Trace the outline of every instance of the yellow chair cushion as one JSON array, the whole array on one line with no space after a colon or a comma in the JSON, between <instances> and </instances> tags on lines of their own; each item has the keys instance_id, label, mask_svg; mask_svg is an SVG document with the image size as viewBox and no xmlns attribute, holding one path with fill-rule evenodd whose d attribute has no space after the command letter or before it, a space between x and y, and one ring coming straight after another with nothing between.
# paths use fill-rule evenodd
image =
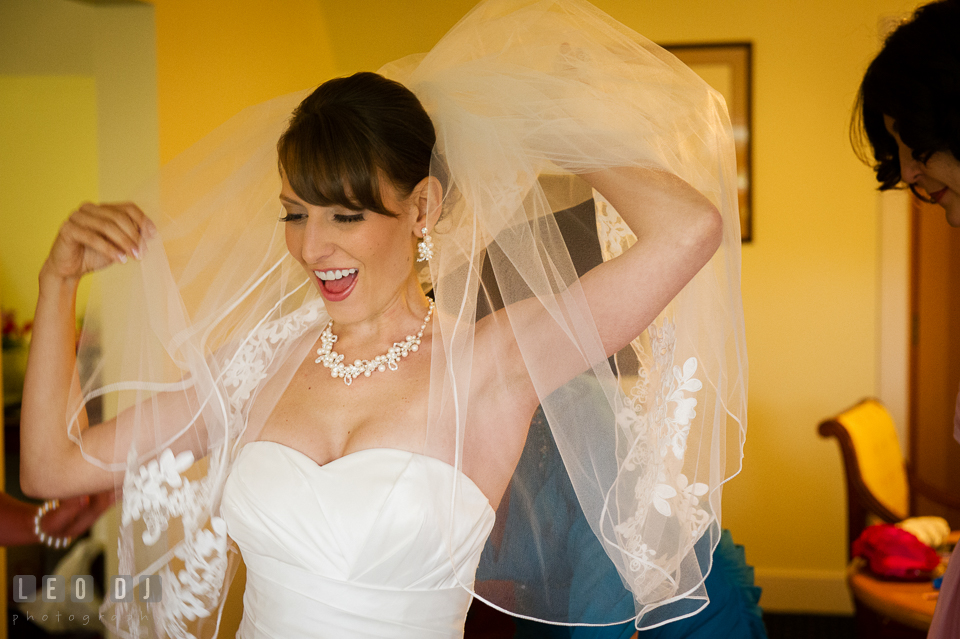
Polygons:
<instances>
[{"instance_id":1,"label":"yellow chair cushion","mask_svg":"<svg viewBox=\"0 0 960 639\"><path fill-rule=\"evenodd\" d=\"M883 405L874 400L867 400L840 415L837 420L847 431L851 438L864 484L876 499L901 519L909 515L909 497L907 475L893 420Z\"/></svg>"}]
</instances>

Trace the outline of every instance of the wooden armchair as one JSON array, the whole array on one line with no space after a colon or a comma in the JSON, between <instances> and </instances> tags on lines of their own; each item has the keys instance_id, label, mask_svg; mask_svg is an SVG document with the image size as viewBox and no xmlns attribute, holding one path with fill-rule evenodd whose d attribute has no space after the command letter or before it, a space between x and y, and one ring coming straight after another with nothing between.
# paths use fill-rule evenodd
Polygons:
<instances>
[{"instance_id":1,"label":"wooden armchair","mask_svg":"<svg viewBox=\"0 0 960 639\"><path fill-rule=\"evenodd\" d=\"M818 432L823 437L835 437L840 445L846 476L848 515L848 560L852 544L867 526L877 520L887 523L895 523L915 514L911 506L911 496L917 494L952 508L960 509L960 499L925 483L914 475L904 459L898 440L893 420L886 408L877 399L867 398L836 416L819 423Z\"/></svg>"},{"instance_id":2,"label":"wooden armchair","mask_svg":"<svg viewBox=\"0 0 960 639\"><path fill-rule=\"evenodd\" d=\"M911 507L911 496L918 494L953 508L960 508L960 500L919 480L904 461L893 420L884 406L877 399L865 399L838 415L819 424L818 431L822 437L835 437L840 445L846 477L848 514L848 534L847 555L849 561L852 544L867 526L878 521L895 523L915 514ZM855 602L859 636L896 639L926 637L935 604L930 583L903 583L884 581L876 578L863 568L863 560L858 559L850 563L848 583Z\"/></svg>"}]
</instances>

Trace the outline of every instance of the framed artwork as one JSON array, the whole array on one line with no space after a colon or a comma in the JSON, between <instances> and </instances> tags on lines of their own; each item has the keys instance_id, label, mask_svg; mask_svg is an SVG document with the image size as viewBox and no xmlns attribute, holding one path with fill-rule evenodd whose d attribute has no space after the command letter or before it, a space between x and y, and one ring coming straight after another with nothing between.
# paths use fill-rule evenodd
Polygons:
<instances>
[{"instance_id":1,"label":"framed artwork","mask_svg":"<svg viewBox=\"0 0 960 639\"><path fill-rule=\"evenodd\" d=\"M751 121L752 73L752 48L749 42L663 45L667 50L688 66L722 95L726 102L733 129L737 162L738 195L742 242L751 242L753 213L752 198L752 125Z\"/></svg>"}]
</instances>

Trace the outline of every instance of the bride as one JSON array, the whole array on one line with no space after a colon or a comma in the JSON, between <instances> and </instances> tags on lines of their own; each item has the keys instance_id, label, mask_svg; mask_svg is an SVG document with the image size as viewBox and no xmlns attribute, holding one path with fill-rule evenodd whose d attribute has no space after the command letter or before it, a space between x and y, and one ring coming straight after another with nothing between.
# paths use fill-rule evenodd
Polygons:
<instances>
[{"instance_id":1,"label":"bride","mask_svg":"<svg viewBox=\"0 0 960 639\"><path fill-rule=\"evenodd\" d=\"M534 411L542 405L587 520L636 600L639 628L695 613L706 602L702 582L719 535L720 487L740 462L745 386L733 145L722 101L678 61L584 2L492 0L476 7L426 56L324 83L307 96L285 97L247 111L167 167L139 204L83 204L63 225L44 264L23 404L23 489L44 498L96 492L122 482L121 573L162 576L162 602L119 601L108 604L110 622L121 636L195 636L215 634L237 546L248 569L240 637L459 637L473 595L515 613L556 623L615 623L624 619L578 614L578 594L531 577L475 582L480 558L531 538L496 523L521 510L543 556L563 536L504 493L538 495L518 466ZM102 269L102 289L75 357L74 302L80 277ZM581 250L602 252L603 263L579 275L574 262ZM114 417L88 426L87 408L96 400ZM576 210L587 210L586 225L564 222Z\"/></svg>"}]
</instances>

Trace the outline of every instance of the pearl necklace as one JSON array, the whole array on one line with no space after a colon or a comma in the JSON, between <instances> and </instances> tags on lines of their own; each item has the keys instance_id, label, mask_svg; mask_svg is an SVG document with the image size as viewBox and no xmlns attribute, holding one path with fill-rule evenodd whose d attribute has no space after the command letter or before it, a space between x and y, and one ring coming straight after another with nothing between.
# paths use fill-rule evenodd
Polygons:
<instances>
[{"instance_id":1,"label":"pearl necklace","mask_svg":"<svg viewBox=\"0 0 960 639\"><path fill-rule=\"evenodd\" d=\"M410 335L402 342L397 342L383 355L376 356L373 360L355 360L351 366L343 364L344 356L331 349L338 339L332 332L333 319L328 323L320 335L321 346L317 351L318 358L314 361L331 370L331 376L335 378L342 378L345 384L349 386L358 376L370 377L373 371L383 372L387 369L394 371L398 370L398 362L410 352L418 351L423 333L431 318L435 306L434 301L430 299L428 310L423 322L416 335Z\"/></svg>"}]
</instances>

